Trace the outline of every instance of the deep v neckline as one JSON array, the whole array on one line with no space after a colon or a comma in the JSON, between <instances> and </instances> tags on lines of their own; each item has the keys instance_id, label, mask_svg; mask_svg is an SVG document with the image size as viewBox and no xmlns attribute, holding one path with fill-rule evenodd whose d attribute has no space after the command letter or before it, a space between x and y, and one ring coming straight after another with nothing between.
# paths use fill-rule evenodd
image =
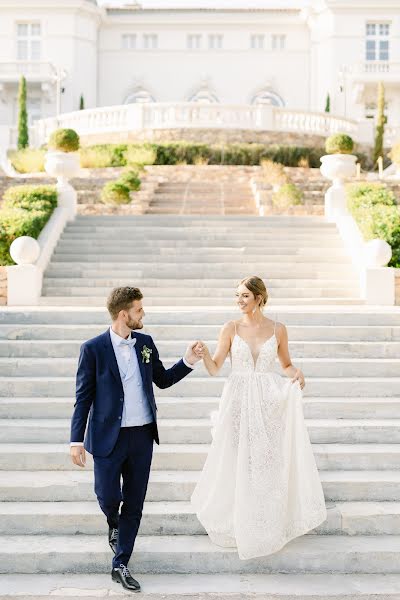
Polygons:
<instances>
[{"instance_id":1,"label":"deep v neckline","mask_svg":"<svg viewBox=\"0 0 400 600\"><path fill-rule=\"evenodd\" d=\"M254 356L251 350L251 348L247 341L238 334L236 332L234 337L237 337L244 342L244 343L247 347L252 358L253 362L254 369L256 369L260 355L265 344L275 337L276 340L276 336L275 333L270 337L268 338L261 344L259 353L256 360L254 362Z\"/></svg>"}]
</instances>

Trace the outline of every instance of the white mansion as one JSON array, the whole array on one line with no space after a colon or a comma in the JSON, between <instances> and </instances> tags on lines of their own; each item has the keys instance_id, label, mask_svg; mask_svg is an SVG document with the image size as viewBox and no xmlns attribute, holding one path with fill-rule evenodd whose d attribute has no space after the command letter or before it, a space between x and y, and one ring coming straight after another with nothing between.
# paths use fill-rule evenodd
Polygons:
<instances>
[{"instance_id":1,"label":"white mansion","mask_svg":"<svg viewBox=\"0 0 400 600\"><path fill-rule=\"evenodd\" d=\"M30 121L78 110L83 95L85 108L141 103L204 103L220 105L269 105L302 111L324 112L329 93L331 115L361 121L373 117L376 110L377 83L381 81L385 84L388 124L395 128L400 125L400 0L284 0L232 1L229 8L215 0L197 0L195 8L184 8L183 0L143 0L100 5L96 0L0 0L0 125L15 125L17 117L17 95L19 76L24 73L28 82L28 108Z\"/></svg>"}]
</instances>

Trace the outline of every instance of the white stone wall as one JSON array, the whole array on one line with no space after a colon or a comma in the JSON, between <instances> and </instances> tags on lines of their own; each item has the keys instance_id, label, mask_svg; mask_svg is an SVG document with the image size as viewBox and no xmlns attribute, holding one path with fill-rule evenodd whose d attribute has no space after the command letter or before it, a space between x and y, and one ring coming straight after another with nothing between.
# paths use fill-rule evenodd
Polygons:
<instances>
[{"instance_id":1,"label":"white stone wall","mask_svg":"<svg viewBox=\"0 0 400 600\"><path fill-rule=\"evenodd\" d=\"M78 110L80 93L84 95L86 107L122 104L136 93L147 94L156 101L186 101L199 92L216 98L221 103L249 103L261 90L275 92L289 109L324 111L327 92L331 93L331 114L358 119L364 119L365 102L374 102L377 82L381 79L386 83L389 125L400 126L400 3L396 0L383 0L378 4L369 0L316 0L287 2L284 9L276 2L264 1L265 10L204 10L103 8L88 0L2 0L0 7L0 118L0 124L15 124L17 112L16 100L17 82L7 80L3 69L4 63L16 59L16 22L36 20L42 24L42 60L64 68L68 72L60 102L62 112ZM390 70L376 73L357 72L356 66L365 63L365 22L389 22L391 27L390 46ZM29 98L40 98L42 117L52 116L56 111L55 85L45 78L29 81ZM208 35L219 34L223 36L223 48L208 49ZM202 48L187 49L187 36L191 34L202 36ZM137 46L133 49L123 49L122 34L136 35ZM250 35L264 35L264 49L250 49ZM157 35L158 49L143 48L144 35ZM272 39L273 35L286 35L284 50L273 50Z\"/></svg>"}]
</instances>

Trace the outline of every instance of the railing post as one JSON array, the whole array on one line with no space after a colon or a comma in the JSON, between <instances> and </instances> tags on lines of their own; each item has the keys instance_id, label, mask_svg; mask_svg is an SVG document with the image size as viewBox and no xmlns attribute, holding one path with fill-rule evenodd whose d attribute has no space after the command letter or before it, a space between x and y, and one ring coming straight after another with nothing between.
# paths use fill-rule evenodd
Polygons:
<instances>
[{"instance_id":1,"label":"railing post","mask_svg":"<svg viewBox=\"0 0 400 600\"><path fill-rule=\"evenodd\" d=\"M140 130L144 128L144 103L133 103L129 105L126 114L126 126L128 130Z\"/></svg>"},{"instance_id":2,"label":"railing post","mask_svg":"<svg viewBox=\"0 0 400 600\"><path fill-rule=\"evenodd\" d=\"M255 125L257 129L263 130L274 131L275 129L274 109L272 105L264 104L259 104L256 108L256 114Z\"/></svg>"}]
</instances>

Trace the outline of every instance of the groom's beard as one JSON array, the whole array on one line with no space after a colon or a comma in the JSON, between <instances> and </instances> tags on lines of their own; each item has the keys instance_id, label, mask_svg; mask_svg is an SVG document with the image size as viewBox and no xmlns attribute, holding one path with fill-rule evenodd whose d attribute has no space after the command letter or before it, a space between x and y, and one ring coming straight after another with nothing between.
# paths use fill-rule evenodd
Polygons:
<instances>
[{"instance_id":1,"label":"groom's beard","mask_svg":"<svg viewBox=\"0 0 400 600\"><path fill-rule=\"evenodd\" d=\"M141 329L143 328L143 324L140 320L140 322L132 320L128 320L126 323L126 325L129 329L134 330Z\"/></svg>"}]
</instances>

